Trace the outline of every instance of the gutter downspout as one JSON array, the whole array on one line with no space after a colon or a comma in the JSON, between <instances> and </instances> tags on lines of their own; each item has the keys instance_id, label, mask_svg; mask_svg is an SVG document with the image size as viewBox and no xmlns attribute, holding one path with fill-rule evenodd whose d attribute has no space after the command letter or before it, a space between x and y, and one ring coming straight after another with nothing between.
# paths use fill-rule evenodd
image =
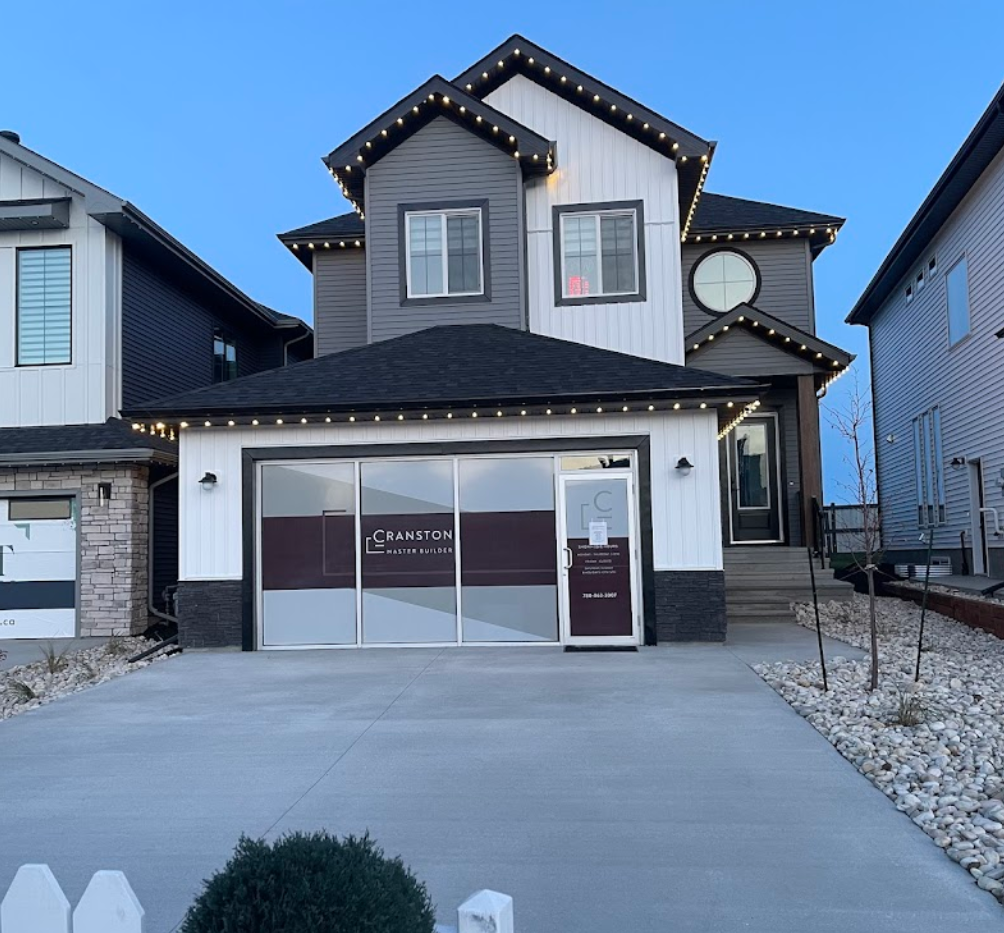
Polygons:
<instances>
[{"instance_id":1,"label":"gutter downspout","mask_svg":"<svg viewBox=\"0 0 1004 933\"><path fill-rule=\"evenodd\" d=\"M154 608L154 514L155 514L153 493L158 487L179 477L180 472L176 471L150 484L149 488L148 511L148 612L155 617L168 622L177 623L177 618Z\"/></svg>"},{"instance_id":2,"label":"gutter downspout","mask_svg":"<svg viewBox=\"0 0 1004 933\"><path fill-rule=\"evenodd\" d=\"M288 358L288 348L292 345L308 338L314 334L309 330L299 337L283 342L283 367L289 365Z\"/></svg>"}]
</instances>

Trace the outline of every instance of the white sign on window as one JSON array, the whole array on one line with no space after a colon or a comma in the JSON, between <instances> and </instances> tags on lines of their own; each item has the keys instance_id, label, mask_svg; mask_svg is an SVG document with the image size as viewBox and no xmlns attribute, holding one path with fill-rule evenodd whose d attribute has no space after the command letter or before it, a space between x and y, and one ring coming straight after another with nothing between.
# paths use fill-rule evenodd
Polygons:
<instances>
[{"instance_id":1,"label":"white sign on window","mask_svg":"<svg viewBox=\"0 0 1004 933\"><path fill-rule=\"evenodd\" d=\"M608 543L608 528L607 521L589 521L589 542L590 546L606 546Z\"/></svg>"}]
</instances>

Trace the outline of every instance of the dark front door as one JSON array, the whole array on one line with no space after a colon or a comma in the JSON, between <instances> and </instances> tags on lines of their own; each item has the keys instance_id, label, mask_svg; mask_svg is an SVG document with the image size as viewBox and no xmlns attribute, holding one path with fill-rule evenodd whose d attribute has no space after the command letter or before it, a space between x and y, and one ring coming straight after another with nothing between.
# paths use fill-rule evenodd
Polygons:
<instances>
[{"instance_id":1,"label":"dark front door","mask_svg":"<svg viewBox=\"0 0 1004 933\"><path fill-rule=\"evenodd\" d=\"M779 487L779 470L776 419L769 417L748 417L728 435L731 514L731 536L733 543L748 542L776 543L782 541Z\"/></svg>"}]
</instances>

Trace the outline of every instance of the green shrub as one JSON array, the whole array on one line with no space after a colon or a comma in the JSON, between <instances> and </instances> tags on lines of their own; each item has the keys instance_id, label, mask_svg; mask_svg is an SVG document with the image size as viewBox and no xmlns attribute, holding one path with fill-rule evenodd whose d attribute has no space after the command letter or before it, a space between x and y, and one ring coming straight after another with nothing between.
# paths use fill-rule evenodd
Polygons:
<instances>
[{"instance_id":1,"label":"green shrub","mask_svg":"<svg viewBox=\"0 0 1004 933\"><path fill-rule=\"evenodd\" d=\"M181 933L433 933L435 912L425 887L398 858L389 859L367 835L338 839L323 831L311 834L291 833L272 843L242 836L229 863L209 880L184 919Z\"/></svg>"}]
</instances>

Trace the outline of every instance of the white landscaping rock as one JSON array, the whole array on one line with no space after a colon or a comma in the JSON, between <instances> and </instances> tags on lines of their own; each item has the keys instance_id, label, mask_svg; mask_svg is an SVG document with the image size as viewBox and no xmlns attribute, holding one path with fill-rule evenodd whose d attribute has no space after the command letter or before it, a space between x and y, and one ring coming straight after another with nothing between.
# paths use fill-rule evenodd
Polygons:
<instances>
[{"instance_id":1,"label":"white landscaping rock","mask_svg":"<svg viewBox=\"0 0 1004 933\"><path fill-rule=\"evenodd\" d=\"M879 599L877 612L880 658L880 688L872 695L868 690L870 660L826 659L830 693L823 693L819 661L759 664L757 672L955 861L967 869L980 887L1004 901L1004 640L927 611L920 687L913 684L921 607L896 599ZM856 594L851 604L830 603L819 606L823 634L869 650L868 598ZM900 699L917 699L922 707L922 722L914 727L896 723ZM811 604L794 606L798 623L814 629L816 620Z\"/></svg>"},{"instance_id":2,"label":"white landscaping rock","mask_svg":"<svg viewBox=\"0 0 1004 933\"><path fill-rule=\"evenodd\" d=\"M53 674L49 672L47 663L43 658L44 642L39 642L38 660L28 664L0 671L0 721L50 702L60 697L71 694L165 659L167 655L163 652L132 664L128 660L156 643L143 637L123 637L109 643L68 652L64 655L62 668ZM27 699L15 688L14 683L25 684L34 696ZM53 645L57 654L61 651L59 642L54 640Z\"/></svg>"}]
</instances>

